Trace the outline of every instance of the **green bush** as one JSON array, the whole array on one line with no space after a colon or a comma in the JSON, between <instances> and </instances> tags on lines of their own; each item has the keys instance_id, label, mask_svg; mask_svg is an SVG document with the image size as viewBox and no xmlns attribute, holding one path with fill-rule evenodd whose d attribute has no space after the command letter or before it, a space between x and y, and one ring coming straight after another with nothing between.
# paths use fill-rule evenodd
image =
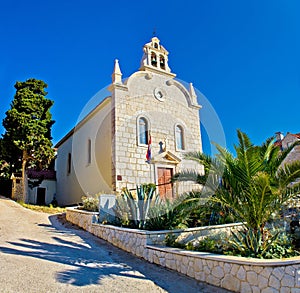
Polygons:
<instances>
[{"instance_id":1,"label":"green bush","mask_svg":"<svg viewBox=\"0 0 300 293\"><path fill-rule=\"evenodd\" d=\"M278 258L287 258L295 256L299 256L300 254L294 247L293 243L293 238L283 233L280 233L276 241L271 244L269 249L264 257L265 258L269 259Z\"/></svg>"},{"instance_id":2,"label":"green bush","mask_svg":"<svg viewBox=\"0 0 300 293\"><path fill-rule=\"evenodd\" d=\"M175 234L169 233L171 234L167 234L165 238L165 242L166 246L170 247L181 248L186 248L186 244L178 242L177 240L178 238Z\"/></svg>"},{"instance_id":3,"label":"green bush","mask_svg":"<svg viewBox=\"0 0 300 293\"><path fill-rule=\"evenodd\" d=\"M81 208L88 211L94 212L98 212L99 210L99 195L100 195L99 193L92 196L89 195L85 196L82 197L82 202L83 206Z\"/></svg>"},{"instance_id":4,"label":"green bush","mask_svg":"<svg viewBox=\"0 0 300 293\"><path fill-rule=\"evenodd\" d=\"M189 228L204 226L226 224L235 222L235 218L233 212L229 208L223 207L219 204L215 202L210 198L203 197L202 192L192 192L186 193L179 197L180 202L178 207L184 214L184 225Z\"/></svg>"},{"instance_id":5,"label":"green bush","mask_svg":"<svg viewBox=\"0 0 300 293\"><path fill-rule=\"evenodd\" d=\"M231 249L230 248L227 243L226 239L222 233L219 233L221 234L210 236L206 236L199 240L197 239L191 240L187 242L177 240L181 237L174 235L176 234L168 234L165 239L165 242L166 246L178 248L182 248L188 250L206 252L216 253L219 254L223 254L223 251L227 251Z\"/></svg>"},{"instance_id":6,"label":"green bush","mask_svg":"<svg viewBox=\"0 0 300 293\"><path fill-rule=\"evenodd\" d=\"M155 205L151 206L149 212L149 217L146 224L145 229L155 231L160 230L169 230L177 228L182 229L187 227L186 223L186 219L188 216L189 212L185 205L184 205L182 200L179 198L172 201L168 200L169 199L163 200L158 200Z\"/></svg>"},{"instance_id":7,"label":"green bush","mask_svg":"<svg viewBox=\"0 0 300 293\"><path fill-rule=\"evenodd\" d=\"M232 248L232 252L230 254L247 257L261 258L266 259L271 259L286 258L296 256L300 254L294 249L292 241L293 239L287 235L283 232L278 231L274 230L273 231L265 230L264 235L259 231L255 232L250 229L243 231L238 231L238 233L232 233L232 238L228 240Z\"/></svg>"},{"instance_id":8,"label":"green bush","mask_svg":"<svg viewBox=\"0 0 300 293\"><path fill-rule=\"evenodd\" d=\"M208 236L206 237L205 237L196 244L194 244L190 242L186 245L186 248L189 250L201 251L206 252L218 252L220 251L215 248L219 247L217 240Z\"/></svg>"},{"instance_id":9,"label":"green bush","mask_svg":"<svg viewBox=\"0 0 300 293\"><path fill-rule=\"evenodd\" d=\"M268 259L274 259L287 258L300 255L298 251L294 249L292 238L282 232L274 231L273 234L269 233L263 237L258 233L252 233L247 230L245 231L240 231L232 234L232 237L227 237L222 234L207 236L199 240L195 239L186 243L179 241L179 237L173 234L169 234L166 236L165 243L167 246L184 249L195 251L208 252L219 254Z\"/></svg>"}]
</instances>

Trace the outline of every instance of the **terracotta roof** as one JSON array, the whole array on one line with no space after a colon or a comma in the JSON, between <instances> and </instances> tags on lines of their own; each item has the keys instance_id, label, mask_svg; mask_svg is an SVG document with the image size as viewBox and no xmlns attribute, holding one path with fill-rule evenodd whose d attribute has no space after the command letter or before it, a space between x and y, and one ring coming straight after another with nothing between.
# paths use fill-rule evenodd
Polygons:
<instances>
[{"instance_id":1,"label":"terracotta roof","mask_svg":"<svg viewBox=\"0 0 300 293\"><path fill-rule=\"evenodd\" d=\"M282 140L278 140L274 142L274 145L277 146L281 147L282 145Z\"/></svg>"},{"instance_id":2,"label":"terracotta roof","mask_svg":"<svg viewBox=\"0 0 300 293\"><path fill-rule=\"evenodd\" d=\"M296 133L298 134L290 134L298 138L299 140L300 138L300 133Z\"/></svg>"},{"instance_id":3,"label":"terracotta roof","mask_svg":"<svg viewBox=\"0 0 300 293\"><path fill-rule=\"evenodd\" d=\"M278 139L280 140L276 140L274 143L275 147L276 146L282 147L282 140ZM291 133L287 133L297 138L298 139L300 139L300 133L293 134Z\"/></svg>"}]
</instances>

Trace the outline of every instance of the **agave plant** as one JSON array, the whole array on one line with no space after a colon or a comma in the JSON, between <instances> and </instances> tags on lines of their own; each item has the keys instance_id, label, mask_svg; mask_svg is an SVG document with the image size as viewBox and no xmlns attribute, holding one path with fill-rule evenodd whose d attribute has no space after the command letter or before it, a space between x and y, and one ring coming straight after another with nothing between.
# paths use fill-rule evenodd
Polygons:
<instances>
[{"instance_id":1,"label":"agave plant","mask_svg":"<svg viewBox=\"0 0 300 293\"><path fill-rule=\"evenodd\" d=\"M124 191L121 195L125 202L126 202L129 215L128 216L129 220L134 228L144 229L146 222L149 217L149 212L150 206L159 200L159 196L154 194L156 189L155 185L148 185L144 184L139 187L136 187L136 199L133 195L127 188Z\"/></svg>"},{"instance_id":2,"label":"agave plant","mask_svg":"<svg viewBox=\"0 0 300 293\"><path fill-rule=\"evenodd\" d=\"M254 231L251 229L243 231L237 231L236 233L232 232L233 238L229 240L229 242L235 250L239 252L242 256L251 257L259 257L263 258L264 256L269 250L273 242L278 238L279 232L277 232L273 235L270 234L264 235L259 231Z\"/></svg>"},{"instance_id":3,"label":"agave plant","mask_svg":"<svg viewBox=\"0 0 300 293\"><path fill-rule=\"evenodd\" d=\"M284 258L296 256L299 256L299 252L293 248L292 239L279 230L274 233L266 232L266 230L264 235L259 231L256 232L250 229L242 231L239 231L235 233L232 233L232 238L228 241L232 248L239 254L246 257L265 258L269 259L274 258Z\"/></svg>"}]
</instances>

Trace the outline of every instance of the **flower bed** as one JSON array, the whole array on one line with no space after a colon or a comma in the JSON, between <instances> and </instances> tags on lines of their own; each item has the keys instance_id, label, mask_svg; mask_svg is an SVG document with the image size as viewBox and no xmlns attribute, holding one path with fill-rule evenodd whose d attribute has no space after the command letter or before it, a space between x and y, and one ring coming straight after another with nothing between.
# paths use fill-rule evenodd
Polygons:
<instances>
[{"instance_id":1,"label":"flower bed","mask_svg":"<svg viewBox=\"0 0 300 293\"><path fill-rule=\"evenodd\" d=\"M147 231L134 229L122 228L109 225L104 225L96 223L98 214L72 208L67 208L67 220L122 249L143 258L148 261L180 272L198 280L236 292L300 292L300 257L280 260L264 260L230 256L219 255L208 253L182 250L174 248L170 248L162 246L165 236L171 233L201 233L208 234L215 230L215 227L203 227L184 230L160 231ZM219 229L231 229L233 225L224 225L216 227Z\"/></svg>"}]
</instances>

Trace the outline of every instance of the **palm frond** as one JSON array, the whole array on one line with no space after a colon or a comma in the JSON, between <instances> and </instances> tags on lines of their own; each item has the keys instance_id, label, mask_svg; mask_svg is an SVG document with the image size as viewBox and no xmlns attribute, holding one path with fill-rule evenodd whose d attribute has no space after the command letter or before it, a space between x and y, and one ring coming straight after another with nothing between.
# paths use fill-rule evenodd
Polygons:
<instances>
[{"instance_id":1,"label":"palm frond","mask_svg":"<svg viewBox=\"0 0 300 293\"><path fill-rule=\"evenodd\" d=\"M245 157L246 154L248 150L252 148L253 146L252 142L251 142L249 137L243 132L241 130L237 130L238 139L239 143L236 145L234 145L235 150L236 152L237 158L241 158Z\"/></svg>"},{"instance_id":2,"label":"palm frond","mask_svg":"<svg viewBox=\"0 0 300 293\"><path fill-rule=\"evenodd\" d=\"M281 187L282 186L288 186L299 179L300 177L300 162L298 161L297 161L287 164L286 164L282 167L279 168L277 172L276 177Z\"/></svg>"},{"instance_id":3,"label":"palm frond","mask_svg":"<svg viewBox=\"0 0 300 293\"><path fill-rule=\"evenodd\" d=\"M196 182L200 184L204 184L202 183L206 181L206 176L204 175L199 174L197 171L193 170L184 170L183 172L177 173L173 176L171 180L172 182L181 181L191 181Z\"/></svg>"}]
</instances>

